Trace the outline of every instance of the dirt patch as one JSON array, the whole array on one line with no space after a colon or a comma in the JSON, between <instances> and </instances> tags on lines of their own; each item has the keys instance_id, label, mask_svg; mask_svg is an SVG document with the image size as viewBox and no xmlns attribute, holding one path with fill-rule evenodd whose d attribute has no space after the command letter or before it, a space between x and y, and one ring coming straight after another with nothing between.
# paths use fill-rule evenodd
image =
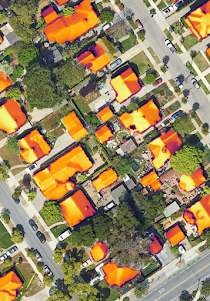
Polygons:
<instances>
[{"instance_id":1,"label":"dirt patch","mask_svg":"<svg viewBox=\"0 0 210 301\"><path fill-rule=\"evenodd\" d=\"M113 11L115 13L117 13L115 9L112 4L108 2L109 3L102 3L103 8L110 8L112 12Z\"/></svg>"},{"instance_id":2,"label":"dirt patch","mask_svg":"<svg viewBox=\"0 0 210 301\"><path fill-rule=\"evenodd\" d=\"M51 135L58 138L59 137L64 134L64 130L60 127L58 127L58 128L50 132L50 136Z\"/></svg>"},{"instance_id":3,"label":"dirt patch","mask_svg":"<svg viewBox=\"0 0 210 301\"><path fill-rule=\"evenodd\" d=\"M92 92L87 95L86 97L82 97L81 95L76 96L74 99L74 101L80 110L83 115L86 115L91 111L89 107L89 104L93 101L100 97L101 95L97 90L96 92Z\"/></svg>"},{"instance_id":4,"label":"dirt patch","mask_svg":"<svg viewBox=\"0 0 210 301\"><path fill-rule=\"evenodd\" d=\"M4 162L9 164L11 168L12 167L18 165L22 165L23 163L19 156L20 155L14 155L9 152L11 151L8 151L5 147L1 147L3 148L0 148L0 155L4 161Z\"/></svg>"}]
</instances>

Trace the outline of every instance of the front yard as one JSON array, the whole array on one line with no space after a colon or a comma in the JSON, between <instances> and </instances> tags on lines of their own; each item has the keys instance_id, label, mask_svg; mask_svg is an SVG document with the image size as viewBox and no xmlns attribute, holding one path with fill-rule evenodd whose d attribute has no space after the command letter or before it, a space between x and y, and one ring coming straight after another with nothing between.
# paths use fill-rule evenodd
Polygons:
<instances>
[{"instance_id":1,"label":"front yard","mask_svg":"<svg viewBox=\"0 0 210 301\"><path fill-rule=\"evenodd\" d=\"M198 43L198 42L197 38L192 34L190 34L185 37L184 38L183 45L186 49L187 50L189 49L197 43Z\"/></svg>"},{"instance_id":2,"label":"front yard","mask_svg":"<svg viewBox=\"0 0 210 301\"><path fill-rule=\"evenodd\" d=\"M124 50L126 51L130 49L131 47L132 49L132 42L130 38L127 39L122 41L121 44Z\"/></svg>"},{"instance_id":3,"label":"front yard","mask_svg":"<svg viewBox=\"0 0 210 301\"><path fill-rule=\"evenodd\" d=\"M153 65L148 58L144 52L143 50L142 52L141 52L129 60L130 62L130 64L134 71L137 75L138 76L142 75L152 68L153 66Z\"/></svg>"},{"instance_id":4,"label":"front yard","mask_svg":"<svg viewBox=\"0 0 210 301\"><path fill-rule=\"evenodd\" d=\"M0 223L0 247L4 249L6 249L10 247L10 246L14 244L11 240L11 236L10 235L7 231L3 224L2 223L1 221Z\"/></svg>"},{"instance_id":5,"label":"front yard","mask_svg":"<svg viewBox=\"0 0 210 301\"><path fill-rule=\"evenodd\" d=\"M204 72L208 67L209 69L209 65L208 63L201 53L202 52L198 52L194 58L194 61L197 66L200 70L202 72Z\"/></svg>"},{"instance_id":6,"label":"front yard","mask_svg":"<svg viewBox=\"0 0 210 301\"><path fill-rule=\"evenodd\" d=\"M56 238L60 236L59 235L67 229L69 228L68 224L66 223L64 224L62 224L58 226L53 227L50 229L53 234Z\"/></svg>"},{"instance_id":7,"label":"front yard","mask_svg":"<svg viewBox=\"0 0 210 301\"><path fill-rule=\"evenodd\" d=\"M164 109L164 111L165 117L166 117L179 109L181 106L178 100L172 104L168 107Z\"/></svg>"},{"instance_id":8,"label":"front yard","mask_svg":"<svg viewBox=\"0 0 210 301\"><path fill-rule=\"evenodd\" d=\"M160 60L155 52L152 48L153 47L149 47L147 48L150 53L154 59L157 64L161 63L160 62Z\"/></svg>"},{"instance_id":9,"label":"front yard","mask_svg":"<svg viewBox=\"0 0 210 301\"><path fill-rule=\"evenodd\" d=\"M204 93L208 95L210 92L201 79L198 81L198 82L202 89L203 89Z\"/></svg>"}]
</instances>

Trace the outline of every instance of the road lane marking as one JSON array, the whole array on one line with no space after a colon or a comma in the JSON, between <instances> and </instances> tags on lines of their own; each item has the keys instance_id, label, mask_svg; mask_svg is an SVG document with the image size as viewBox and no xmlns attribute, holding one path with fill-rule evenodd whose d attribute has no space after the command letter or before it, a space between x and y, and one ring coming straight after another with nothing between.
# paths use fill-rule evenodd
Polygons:
<instances>
[{"instance_id":1,"label":"road lane marking","mask_svg":"<svg viewBox=\"0 0 210 301\"><path fill-rule=\"evenodd\" d=\"M173 288L168 291L168 292L164 294L160 297L154 300L155 301L159 300L160 299L164 296L166 295L178 287L185 282L191 278L195 275L199 273L199 272L203 270L209 266L210 266L210 263L208 264L204 267L200 269L200 270L193 274L189 277L177 285Z\"/></svg>"}]
</instances>

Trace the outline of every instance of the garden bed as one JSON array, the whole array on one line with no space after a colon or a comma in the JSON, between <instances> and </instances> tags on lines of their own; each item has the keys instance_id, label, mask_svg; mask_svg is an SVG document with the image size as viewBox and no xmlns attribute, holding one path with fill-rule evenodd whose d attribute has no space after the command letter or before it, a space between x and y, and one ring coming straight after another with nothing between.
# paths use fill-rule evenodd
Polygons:
<instances>
[{"instance_id":1,"label":"garden bed","mask_svg":"<svg viewBox=\"0 0 210 301\"><path fill-rule=\"evenodd\" d=\"M169 115L178 110L181 106L178 100L172 104L168 107L164 109L164 111L165 117L169 116Z\"/></svg>"},{"instance_id":2,"label":"garden bed","mask_svg":"<svg viewBox=\"0 0 210 301\"><path fill-rule=\"evenodd\" d=\"M175 22L169 26L172 27L173 30L175 34L177 34L182 35L185 31L183 27L184 27L182 23L179 21L177 21Z\"/></svg>"}]
</instances>

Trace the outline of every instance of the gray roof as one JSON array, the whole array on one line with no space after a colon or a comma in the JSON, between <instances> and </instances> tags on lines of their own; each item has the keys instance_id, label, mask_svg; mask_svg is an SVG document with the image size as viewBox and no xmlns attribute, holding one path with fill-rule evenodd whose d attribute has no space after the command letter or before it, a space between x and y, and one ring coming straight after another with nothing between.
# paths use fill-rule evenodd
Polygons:
<instances>
[{"instance_id":1,"label":"gray roof","mask_svg":"<svg viewBox=\"0 0 210 301\"><path fill-rule=\"evenodd\" d=\"M129 190L132 190L136 185L132 179L129 179L129 180L125 182L125 184Z\"/></svg>"},{"instance_id":2,"label":"gray roof","mask_svg":"<svg viewBox=\"0 0 210 301\"><path fill-rule=\"evenodd\" d=\"M50 47L46 48L44 50L44 57L48 64L55 64L63 59L63 57L59 51L55 46Z\"/></svg>"},{"instance_id":3,"label":"gray roof","mask_svg":"<svg viewBox=\"0 0 210 301\"><path fill-rule=\"evenodd\" d=\"M120 204L120 198L124 198L124 200L127 200L129 197L129 193L127 189L126 188L122 182L121 184L112 190L111 193L110 193L114 200L117 206L118 205Z\"/></svg>"},{"instance_id":4,"label":"gray roof","mask_svg":"<svg viewBox=\"0 0 210 301\"><path fill-rule=\"evenodd\" d=\"M166 217L168 217L180 209L180 208L176 201L174 201L174 202L170 204L170 205L166 207L163 213L165 216Z\"/></svg>"},{"instance_id":5,"label":"gray roof","mask_svg":"<svg viewBox=\"0 0 210 301\"><path fill-rule=\"evenodd\" d=\"M15 32L10 32L12 33L9 33L6 37L10 44L10 45L14 45L17 41L20 41L20 38L16 37L14 33Z\"/></svg>"},{"instance_id":6,"label":"gray roof","mask_svg":"<svg viewBox=\"0 0 210 301\"><path fill-rule=\"evenodd\" d=\"M171 254L170 250L167 244L166 243L163 247L163 248L160 253L156 254L156 257L160 263L162 267L166 266L167 265L175 259L175 256Z\"/></svg>"},{"instance_id":7,"label":"gray roof","mask_svg":"<svg viewBox=\"0 0 210 301\"><path fill-rule=\"evenodd\" d=\"M125 153L123 154L126 155L130 153L137 148L137 147L132 138L131 138L128 140L120 146L121 150Z\"/></svg>"}]
</instances>

